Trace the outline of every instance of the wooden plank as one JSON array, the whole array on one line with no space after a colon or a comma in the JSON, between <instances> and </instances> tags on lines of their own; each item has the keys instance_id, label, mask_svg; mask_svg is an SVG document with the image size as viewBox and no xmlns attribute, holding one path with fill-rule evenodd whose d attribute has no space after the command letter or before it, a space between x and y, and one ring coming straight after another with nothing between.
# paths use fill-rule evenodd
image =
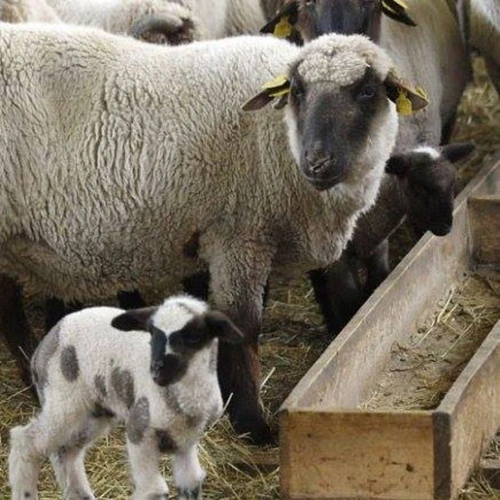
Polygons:
<instances>
[{"instance_id":1,"label":"wooden plank","mask_svg":"<svg viewBox=\"0 0 500 500\"><path fill-rule=\"evenodd\" d=\"M485 459L480 462L479 466L478 471L481 476L488 481L491 487L500 490L500 459Z\"/></svg>"},{"instance_id":2,"label":"wooden plank","mask_svg":"<svg viewBox=\"0 0 500 500\"><path fill-rule=\"evenodd\" d=\"M336 408L355 408L367 393L373 378L390 354L390 346L415 326L425 312L434 306L463 270L468 267L470 254L467 206L467 197L478 194L490 194L497 191L500 185L500 154L494 164L486 165L456 199L454 215L454 228L448 237L437 238L427 234L402 261L359 311L298 384L283 404L282 409L290 409L305 406L319 409Z\"/></svg>"},{"instance_id":3,"label":"wooden plank","mask_svg":"<svg viewBox=\"0 0 500 500\"><path fill-rule=\"evenodd\" d=\"M485 265L500 265L500 192L495 195L481 195L469 198L469 216L472 236L473 258L478 264Z\"/></svg>"},{"instance_id":4,"label":"wooden plank","mask_svg":"<svg viewBox=\"0 0 500 500\"><path fill-rule=\"evenodd\" d=\"M387 413L383 412L365 413L361 411L346 413L319 411L305 409L298 411L286 411L281 414L281 486L282 497L295 500L300 499L366 498L394 500L427 500L433 498L433 431L432 416L430 412Z\"/></svg>"},{"instance_id":5,"label":"wooden plank","mask_svg":"<svg viewBox=\"0 0 500 500\"><path fill-rule=\"evenodd\" d=\"M447 489L441 489L436 498L454 498L465 483L478 461L481 455L500 426L500 322L498 322L459 376L437 409L437 413L449 415L451 434L436 444L436 462L443 456L449 455L448 459L450 471L441 471L443 481L448 483Z\"/></svg>"}]
</instances>

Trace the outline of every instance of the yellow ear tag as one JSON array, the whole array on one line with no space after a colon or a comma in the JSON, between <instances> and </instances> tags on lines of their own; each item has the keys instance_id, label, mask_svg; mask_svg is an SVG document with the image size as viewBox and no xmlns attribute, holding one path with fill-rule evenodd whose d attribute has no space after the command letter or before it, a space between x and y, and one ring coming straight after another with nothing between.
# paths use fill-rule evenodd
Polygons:
<instances>
[{"instance_id":1,"label":"yellow ear tag","mask_svg":"<svg viewBox=\"0 0 500 500\"><path fill-rule=\"evenodd\" d=\"M399 89L399 94L396 100L396 108L398 113L403 116L409 116L413 114L413 110L411 101L408 98L405 91Z\"/></svg>"},{"instance_id":2,"label":"yellow ear tag","mask_svg":"<svg viewBox=\"0 0 500 500\"><path fill-rule=\"evenodd\" d=\"M383 0L382 4L385 9L389 11L393 14L397 16L398 14L394 9L385 2Z\"/></svg>"},{"instance_id":3,"label":"yellow ear tag","mask_svg":"<svg viewBox=\"0 0 500 500\"><path fill-rule=\"evenodd\" d=\"M280 20L275 26L273 33L273 35L279 38L287 38L292 34L293 28L292 24L289 21L289 20L288 16L283 16Z\"/></svg>"},{"instance_id":4,"label":"yellow ear tag","mask_svg":"<svg viewBox=\"0 0 500 500\"><path fill-rule=\"evenodd\" d=\"M289 81L286 75L282 74L283 75L278 75L278 76L262 85L263 90L264 89L272 89L280 87L289 83Z\"/></svg>"}]
</instances>

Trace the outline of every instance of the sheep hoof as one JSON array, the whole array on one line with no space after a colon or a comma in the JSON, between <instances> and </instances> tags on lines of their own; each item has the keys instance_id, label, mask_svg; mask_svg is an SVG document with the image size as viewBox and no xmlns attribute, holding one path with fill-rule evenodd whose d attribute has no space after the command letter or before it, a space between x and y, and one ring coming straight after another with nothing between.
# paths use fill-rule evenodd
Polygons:
<instances>
[{"instance_id":1,"label":"sheep hoof","mask_svg":"<svg viewBox=\"0 0 500 500\"><path fill-rule=\"evenodd\" d=\"M277 432L273 431L265 421L261 415L249 417L251 416L236 417L232 419L232 424L236 432L244 438L251 442L253 444L261 446L268 445L276 445L278 440Z\"/></svg>"}]
</instances>

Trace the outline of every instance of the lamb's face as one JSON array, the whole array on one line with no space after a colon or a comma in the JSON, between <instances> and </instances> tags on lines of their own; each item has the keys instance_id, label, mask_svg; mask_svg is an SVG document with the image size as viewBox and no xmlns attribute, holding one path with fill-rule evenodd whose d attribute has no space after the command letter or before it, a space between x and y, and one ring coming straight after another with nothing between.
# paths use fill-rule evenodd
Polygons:
<instances>
[{"instance_id":1,"label":"lamb's face","mask_svg":"<svg viewBox=\"0 0 500 500\"><path fill-rule=\"evenodd\" d=\"M338 35L333 39L321 38L309 44L304 50L302 56L292 67L289 73L290 91L286 116L292 153L303 174L311 184L319 190L329 189L342 182L353 183L364 177L372 167L387 159L380 157L381 151L388 155L394 145L397 129L397 117L394 105L388 99L385 81L390 65L388 58L380 49L363 37L342 37Z\"/></svg>"},{"instance_id":2,"label":"lamb's face","mask_svg":"<svg viewBox=\"0 0 500 500\"><path fill-rule=\"evenodd\" d=\"M456 168L453 163L467 156L475 148L470 144L451 144L438 150L430 147L421 147L409 152L392 156L386 167L387 172L398 175L405 186L408 205L408 217L413 225L423 232L428 230L437 236L444 236L452 230L456 175Z\"/></svg>"},{"instance_id":3,"label":"lamb's face","mask_svg":"<svg viewBox=\"0 0 500 500\"><path fill-rule=\"evenodd\" d=\"M244 335L224 314L214 311L209 311L205 302L186 296L178 296L168 299L160 306L127 311L114 318L112 322L112 327L126 331L137 330L148 331L151 335L151 354L150 369L152 377L155 383L161 386L172 384L181 380L196 357L211 349L215 349L214 343L216 339L230 343L241 343L244 339ZM210 362L211 355L204 358L206 363Z\"/></svg>"}]
</instances>

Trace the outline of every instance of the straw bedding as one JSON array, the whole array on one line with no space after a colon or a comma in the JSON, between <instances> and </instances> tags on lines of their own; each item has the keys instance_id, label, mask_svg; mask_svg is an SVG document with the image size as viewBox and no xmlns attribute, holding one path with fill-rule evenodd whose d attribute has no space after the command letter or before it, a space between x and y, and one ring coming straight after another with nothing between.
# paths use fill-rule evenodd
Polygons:
<instances>
[{"instance_id":1,"label":"straw bedding","mask_svg":"<svg viewBox=\"0 0 500 500\"><path fill-rule=\"evenodd\" d=\"M263 400L271 422L277 426L276 411L283 400L331 340L321 326L321 319L314 304L309 283L303 279L288 284L279 280L271 284L272 292L266 314L261 352L263 361ZM241 499L246 500L279 498L278 463L278 448L261 449L250 446L235 436L226 418L213 426L202 441L201 457L208 474L204 490L206 499ZM461 187L471 178L483 163L491 159L500 142L500 102L480 67L475 84L468 91L462 103L455 140L474 140L478 147L461 173ZM0 346L0 500L9 499L7 479L8 429L13 426L26 422L36 411L31 397L18 381L14 365L4 348ZM99 442L89 454L86 462L90 480L99 499L127 499L131 492L122 433L120 429L109 437ZM464 489L462 500L500 499L500 492L494 492L480 477L474 477ZM41 498L46 500L59 498L51 469L46 465L40 479ZM408 229L403 228L393 249L392 262L397 262L408 250L414 242ZM37 324L39 334L43 323L40 303L29 303L29 317ZM465 315L483 316L479 310L460 303ZM495 301L494 312L488 310L485 321L490 324L499 308ZM172 484L167 458L162 463L167 481ZM497 444L492 446L490 453L499 457L500 437ZM439 398L433 395L428 404L433 405ZM448 310L443 308L442 321L447 318ZM447 388L438 387L438 395ZM450 300L448 306L455 304Z\"/></svg>"}]
</instances>

